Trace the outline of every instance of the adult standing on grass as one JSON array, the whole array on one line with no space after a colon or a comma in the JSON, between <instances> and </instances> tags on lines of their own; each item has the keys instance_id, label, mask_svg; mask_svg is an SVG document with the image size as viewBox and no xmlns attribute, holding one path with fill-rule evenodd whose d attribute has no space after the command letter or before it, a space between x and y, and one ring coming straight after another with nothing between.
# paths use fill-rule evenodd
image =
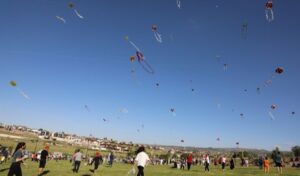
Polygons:
<instances>
[{"instance_id":1,"label":"adult standing on grass","mask_svg":"<svg viewBox=\"0 0 300 176\"><path fill-rule=\"evenodd\" d=\"M26 147L26 143L25 142L21 142L19 143L18 143L14 152L12 156L12 163L9 170L8 175L9 176L22 176L21 163L29 156L25 155L23 157L23 153Z\"/></svg>"},{"instance_id":2,"label":"adult standing on grass","mask_svg":"<svg viewBox=\"0 0 300 176\"><path fill-rule=\"evenodd\" d=\"M277 168L278 174L282 174L282 160L281 153L278 151L275 155L274 159L275 165Z\"/></svg>"},{"instance_id":3,"label":"adult standing on grass","mask_svg":"<svg viewBox=\"0 0 300 176\"><path fill-rule=\"evenodd\" d=\"M112 167L114 159L114 155L112 151L109 156L109 166Z\"/></svg>"},{"instance_id":4,"label":"adult standing on grass","mask_svg":"<svg viewBox=\"0 0 300 176\"><path fill-rule=\"evenodd\" d=\"M221 159L222 171L224 171L226 164L226 159L223 155Z\"/></svg>"},{"instance_id":5,"label":"adult standing on grass","mask_svg":"<svg viewBox=\"0 0 300 176\"><path fill-rule=\"evenodd\" d=\"M189 171L193 162L193 158L191 152L187 157L187 167Z\"/></svg>"},{"instance_id":6,"label":"adult standing on grass","mask_svg":"<svg viewBox=\"0 0 300 176\"><path fill-rule=\"evenodd\" d=\"M80 165L82 158L82 152L81 154L80 150L79 148L73 156L74 164L73 172L74 172L78 173Z\"/></svg>"},{"instance_id":7,"label":"adult standing on grass","mask_svg":"<svg viewBox=\"0 0 300 176\"><path fill-rule=\"evenodd\" d=\"M44 148L44 150L42 150L40 158L39 167L38 175L42 175L43 172L45 167L46 163L49 153L48 154L49 147L47 144Z\"/></svg>"},{"instance_id":8,"label":"adult standing on grass","mask_svg":"<svg viewBox=\"0 0 300 176\"><path fill-rule=\"evenodd\" d=\"M139 147L139 148L136 153L137 153L137 155L135 159L135 160L137 164L138 169L138 173L137 176L144 176L144 168L150 160L148 155L145 153L145 149L144 146L143 146Z\"/></svg>"},{"instance_id":9,"label":"adult standing on grass","mask_svg":"<svg viewBox=\"0 0 300 176\"><path fill-rule=\"evenodd\" d=\"M204 162L205 168L205 172L208 171L209 173L209 168L210 160L209 155L208 153L205 157L205 164Z\"/></svg>"},{"instance_id":10,"label":"adult standing on grass","mask_svg":"<svg viewBox=\"0 0 300 176\"><path fill-rule=\"evenodd\" d=\"M235 167L234 159L232 158L231 157L230 164L230 168L232 171Z\"/></svg>"}]
</instances>

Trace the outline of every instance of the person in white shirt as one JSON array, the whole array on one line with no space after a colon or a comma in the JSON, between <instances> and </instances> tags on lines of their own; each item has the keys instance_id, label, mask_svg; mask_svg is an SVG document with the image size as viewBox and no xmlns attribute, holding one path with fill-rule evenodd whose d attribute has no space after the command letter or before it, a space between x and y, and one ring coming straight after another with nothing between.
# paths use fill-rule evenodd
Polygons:
<instances>
[{"instance_id":1,"label":"person in white shirt","mask_svg":"<svg viewBox=\"0 0 300 176\"><path fill-rule=\"evenodd\" d=\"M145 149L144 146L141 146L137 151L137 155L135 159L136 164L137 162L138 172L137 176L144 176L144 168L150 160L148 155L145 153Z\"/></svg>"},{"instance_id":2,"label":"person in white shirt","mask_svg":"<svg viewBox=\"0 0 300 176\"><path fill-rule=\"evenodd\" d=\"M205 171L208 171L209 173L209 167L210 161L208 153L205 158L205 165L204 163L205 167Z\"/></svg>"},{"instance_id":3,"label":"person in white shirt","mask_svg":"<svg viewBox=\"0 0 300 176\"><path fill-rule=\"evenodd\" d=\"M82 157L82 152L81 154L80 150L79 148L73 156L74 164L73 172L74 172L78 173Z\"/></svg>"},{"instance_id":4,"label":"person in white shirt","mask_svg":"<svg viewBox=\"0 0 300 176\"><path fill-rule=\"evenodd\" d=\"M224 171L226 163L226 158L223 156L221 160L222 167L222 171Z\"/></svg>"}]
</instances>

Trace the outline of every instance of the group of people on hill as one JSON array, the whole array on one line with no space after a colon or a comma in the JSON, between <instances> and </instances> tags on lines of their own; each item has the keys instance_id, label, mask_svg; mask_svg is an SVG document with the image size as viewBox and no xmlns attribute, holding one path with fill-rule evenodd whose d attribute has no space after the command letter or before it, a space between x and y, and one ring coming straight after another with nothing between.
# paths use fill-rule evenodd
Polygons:
<instances>
[{"instance_id":1,"label":"group of people on hill","mask_svg":"<svg viewBox=\"0 0 300 176\"><path fill-rule=\"evenodd\" d=\"M8 176L22 176L21 164L28 158L28 153L25 152L26 147L26 143L20 141L17 145L12 155L12 162L8 172ZM135 160L134 158L134 163L138 170L137 176L144 176L144 169L146 165L151 161L143 146L142 146L137 149ZM44 149L40 152L39 163L38 176L43 175L49 153L49 145L45 145ZM73 164L73 173L78 173L83 156L79 149L74 152L71 161ZM99 167L99 165L103 163L103 158L101 154L97 151L94 156L91 160L90 165L94 165L93 169L89 170L94 173ZM274 154L273 160L278 171L278 174L282 174L283 161L279 151ZM183 170L186 164L189 171L194 162L191 152L186 158L180 162L180 168ZM204 170L208 172L210 171L210 157L208 154L203 156L202 162L204 166ZM224 171L226 166L226 162L227 160L225 156L221 156L218 161L213 159L214 165L221 164L222 171ZM266 174L269 174L270 168L270 162L268 158L269 157L265 157L262 162L262 166ZM114 159L113 153L108 154L108 166L112 167ZM229 162L230 169L233 170L235 167L235 163L233 157ZM175 161L174 167L177 163ZM178 166L176 165L176 169Z\"/></svg>"}]
</instances>

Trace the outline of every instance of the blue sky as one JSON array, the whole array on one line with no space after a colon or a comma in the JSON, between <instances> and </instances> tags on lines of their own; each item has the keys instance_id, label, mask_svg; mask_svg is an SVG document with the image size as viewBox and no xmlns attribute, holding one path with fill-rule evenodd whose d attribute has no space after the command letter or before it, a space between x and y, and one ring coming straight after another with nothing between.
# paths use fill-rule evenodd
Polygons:
<instances>
[{"instance_id":1,"label":"blue sky","mask_svg":"<svg viewBox=\"0 0 300 176\"><path fill-rule=\"evenodd\" d=\"M0 122L19 124L78 134L113 138L118 140L142 143L207 147L235 147L235 143L239 141L241 147L271 149L278 145L285 150L289 150L291 146L300 144L297 133L300 121L298 112L300 95L299 68L300 42L299 0L284 1L274 0L274 9L275 20L269 24L265 17L264 1L240 0L223 1L219 0L181 0L181 9L176 8L176 0L100 0L74 0L75 8L85 19L79 19L68 5L71 1L55 0L32 0L28 1L2 0L0 7ZM136 53L132 46L123 39L127 35L141 50L155 71L153 75L144 71L137 61L130 63L129 58ZM273 78L271 86L263 87L263 83L271 77L277 67L284 67L284 73ZM28 101L18 93L17 89L9 85L10 80L16 80L18 87L32 98ZM162 36L163 43L158 43L155 39L150 27L155 24L159 32ZM247 39L242 38L241 30L244 20L248 23ZM66 20L66 25L54 17L59 16ZM169 112L169 108L175 108L176 116ZM275 116L275 120L270 120L269 111ZM225 63L229 66L226 72L222 69ZM278 105L274 111L269 107L273 104ZM118 112L125 107L129 113ZM261 86L261 93L257 94L256 89ZM85 109L84 105L89 105L90 112ZM240 113L244 113L244 119L240 118ZM181 138L185 140L184 144L180 143ZM102 118L110 119L105 123ZM129 73L134 68L135 74Z\"/></svg>"}]
</instances>

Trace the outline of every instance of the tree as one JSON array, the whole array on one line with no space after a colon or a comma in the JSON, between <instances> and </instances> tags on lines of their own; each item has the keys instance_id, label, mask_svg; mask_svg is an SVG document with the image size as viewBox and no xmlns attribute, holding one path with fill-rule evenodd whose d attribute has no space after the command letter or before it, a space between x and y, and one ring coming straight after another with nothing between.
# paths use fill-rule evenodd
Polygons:
<instances>
[{"instance_id":1,"label":"tree","mask_svg":"<svg viewBox=\"0 0 300 176\"><path fill-rule=\"evenodd\" d=\"M295 157L300 157L300 146L294 146L293 148L292 146L292 151Z\"/></svg>"}]
</instances>

